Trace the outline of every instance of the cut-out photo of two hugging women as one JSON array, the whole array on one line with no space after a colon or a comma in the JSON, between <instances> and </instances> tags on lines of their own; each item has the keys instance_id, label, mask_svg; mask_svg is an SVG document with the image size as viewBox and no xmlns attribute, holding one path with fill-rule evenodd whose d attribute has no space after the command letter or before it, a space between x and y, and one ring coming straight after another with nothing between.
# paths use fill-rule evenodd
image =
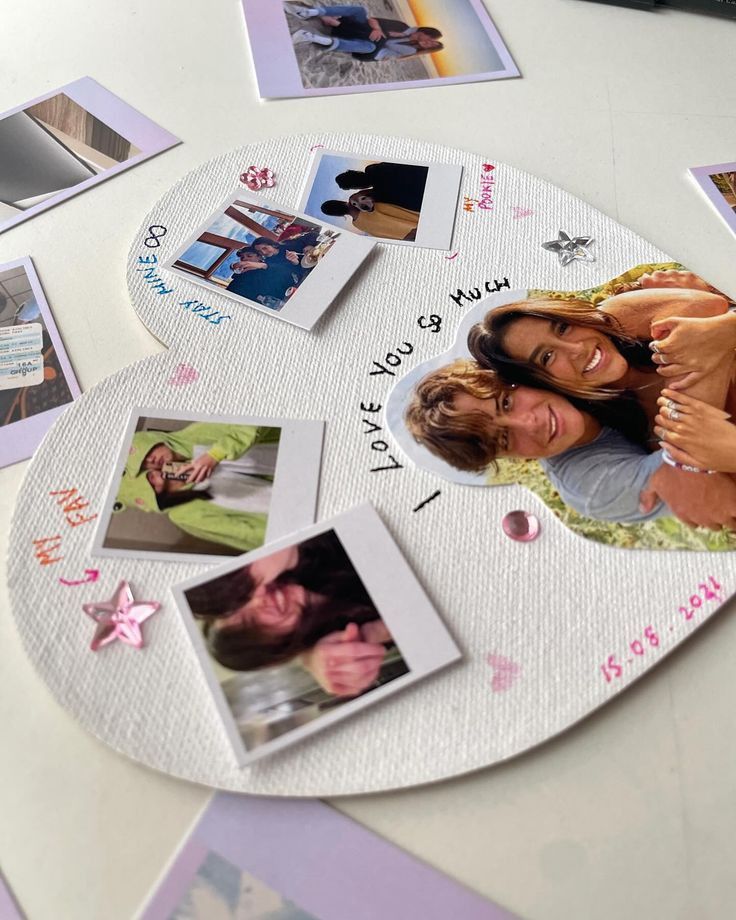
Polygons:
<instances>
[{"instance_id":1,"label":"cut-out photo of two hugging women","mask_svg":"<svg viewBox=\"0 0 736 920\"><path fill-rule=\"evenodd\" d=\"M185 594L191 614L200 624L207 651L217 667L218 676L240 732L249 750L312 720L329 710L409 672L387 626L334 530L329 530L188 589Z\"/></svg>"},{"instance_id":2,"label":"cut-out photo of two hugging women","mask_svg":"<svg viewBox=\"0 0 736 920\"><path fill-rule=\"evenodd\" d=\"M191 422L141 417L132 438L104 542L106 549L189 554L237 555L260 547L265 541L281 432L281 428L214 422Z\"/></svg>"},{"instance_id":3,"label":"cut-out photo of two hugging women","mask_svg":"<svg viewBox=\"0 0 736 920\"><path fill-rule=\"evenodd\" d=\"M476 474L478 483L518 482L531 488L576 532L609 545L657 548L736 549L736 429L732 417L736 404L736 316L730 299L676 263L640 266L600 287L581 292L530 291L523 298L488 309L480 306L463 326L468 338L447 360L437 359L408 382L393 415L404 421L394 427L408 452L421 464L424 450L441 462L445 476L468 482L468 474Z\"/></svg>"}]
</instances>

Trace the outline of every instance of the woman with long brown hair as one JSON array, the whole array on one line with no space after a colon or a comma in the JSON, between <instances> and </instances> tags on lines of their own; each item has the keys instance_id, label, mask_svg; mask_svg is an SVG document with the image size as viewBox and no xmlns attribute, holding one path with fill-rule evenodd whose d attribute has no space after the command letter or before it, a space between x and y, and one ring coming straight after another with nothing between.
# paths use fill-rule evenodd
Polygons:
<instances>
[{"instance_id":1,"label":"woman with long brown hair","mask_svg":"<svg viewBox=\"0 0 736 920\"><path fill-rule=\"evenodd\" d=\"M662 272L658 275L687 275L698 287L682 288L668 287L635 289L611 296L597 306L582 299L531 298L491 309L470 331L467 343L471 353L481 366L496 370L507 382L553 390L573 398L602 403L625 399L640 407L646 414L651 429L661 408L658 402L663 386L685 391L720 409L736 406L736 389L734 385L734 348L736 344L736 316L729 311L729 300L689 273ZM678 413L678 403L671 399L664 411ZM653 434L670 436L661 428Z\"/></svg>"}]
</instances>

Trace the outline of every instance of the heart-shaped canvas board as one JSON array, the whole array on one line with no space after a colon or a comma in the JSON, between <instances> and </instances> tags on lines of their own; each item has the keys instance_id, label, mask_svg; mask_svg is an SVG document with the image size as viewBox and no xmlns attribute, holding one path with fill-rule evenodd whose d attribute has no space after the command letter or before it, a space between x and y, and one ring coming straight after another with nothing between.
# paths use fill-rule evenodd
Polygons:
<instances>
[{"instance_id":1,"label":"heart-shaped canvas board","mask_svg":"<svg viewBox=\"0 0 736 920\"><path fill-rule=\"evenodd\" d=\"M321 796L372 792L436 781L503 761L536 746L589 715L651 669L717 611L736 587L736 558L698 530L690 543L663 551L653 542L633 550L580 536L543 494L518 483L513 469L503 485L487 488L484 475L457 476L432 453L421 457L400 431L403 417L396 395L432 370L439 356L460 357L464 329L507 301L538 292L592 292L640 266L679 272L665 253L562 189L491 158L404 138L319 134L273 139L226 153L184 176L143 218L130 252L127 276L134 310L166 349L109 377L86 393L57 420L29 467L17 504L10 537L9 576L12 611L29 657L56 698L89 730L118 751L151 767L208 786L248 793ZM244 768L238 766L171 587L207 572L210 561L93 554L95 534L109 508L111 487L134 407L155 407L161 418L292 419L326 424L315 520L325 521L366 501L373 504L461 651L463 660L301 742ZM310 331L278 319L269 293L259 309L237 302L205 277L219 255L187 277L164 268L250 171L274 177L263 198L299 212L315 148L363 154L371 162L442 164L463 167L450 250L379 242L338 286ZM89 647L94 627L82 606L111 597L122 580L130 584L137 599L162 604L142 625L143 649L114 642L94 653ZM540 534L528 542L507 537L503 519L516 510L537 518ZM578 256L563 266L559 253L541 245L559 240L563 230ZM252 259L232 249L232 262ZM719 477L689 473L700 483ZM207 238L226 252L230 242Z\"/></svg>"}]
</instances>

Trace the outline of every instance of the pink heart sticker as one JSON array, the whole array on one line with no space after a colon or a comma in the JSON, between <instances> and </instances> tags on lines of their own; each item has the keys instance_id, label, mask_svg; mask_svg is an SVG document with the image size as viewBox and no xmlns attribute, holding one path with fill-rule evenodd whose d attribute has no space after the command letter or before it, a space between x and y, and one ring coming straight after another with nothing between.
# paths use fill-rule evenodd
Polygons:
<instances>
[{"instance_id":1,"label":"pink heart sticker","mask_svg":"<svg viewBox=\"0 0 736 920\"><path fill-rule=\"evenodd\" d=\"M188 364L184 363L179 363L174 372L167 382L173 386L185 386L197 381L199 377L199 373L195 368Z\"/></svg>"},{"instance_id":2,"label":"pink heart sticker","mask_svg":"<svg viewBox=\"0 0 736 920\"><path fill-rule=\"evenodd\" d=\"M511 688L521 672L521 667L510 659L501 655L489 653L486 658L487 662L494 672L491 682L491 688L493 692L503 692Z\"/></svg>"}]
</instances>

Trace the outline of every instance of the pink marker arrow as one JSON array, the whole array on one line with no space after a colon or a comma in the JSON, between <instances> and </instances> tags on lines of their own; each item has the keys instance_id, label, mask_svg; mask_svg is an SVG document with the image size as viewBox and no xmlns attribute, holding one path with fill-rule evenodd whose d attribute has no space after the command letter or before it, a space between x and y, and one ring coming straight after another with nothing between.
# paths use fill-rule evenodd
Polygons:
<instances>
[{"instance_id":1,"label":"pink marker arrow","mask_svg":"<svg viewBox=\"0 0 736 920\"><path fill-rule=\"evenodd\" d=\"M87 583L92 583L97 581L99 577L99 570L93 569L85 569L85 574L87 577L81 580L72 581L61 578L59 580L61 583L67 586L75 586Z\"/></svg>"}]
</instances>

